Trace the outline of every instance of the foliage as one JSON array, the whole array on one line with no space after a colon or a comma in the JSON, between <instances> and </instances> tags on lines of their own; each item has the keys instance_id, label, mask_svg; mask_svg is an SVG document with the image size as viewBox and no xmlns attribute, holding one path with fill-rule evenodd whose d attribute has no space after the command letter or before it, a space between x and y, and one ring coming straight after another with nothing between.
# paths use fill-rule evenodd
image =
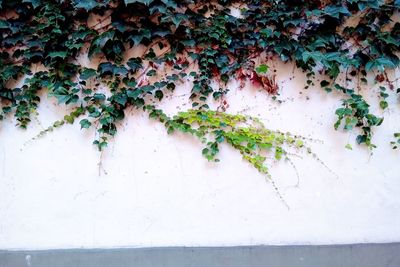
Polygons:
<instances>
[{"instance_id":1,"label":"foliage","mask_svg":"<svg viewBox=\"0 0 400 267\"><path fill-rule=\"evenodd\" d=\"M399 148L400 144L400 133L394 133L394 135L395 141L391 141L392 148L395 149Z\"/></svg>"},{"instance_id":2,"label":"foliage","mask_svg":"<svg viewBox=\"0 0 400 267\"><path fill-rule=\"evenodd\" d=\"M342 104L336 111L338 119L334 126L336 130L343 124L346 131L357 127L361 132L356 141L373 148L372 138L373 128L380 125L384 119L370 113L369 105L357 90L357 81L366 83L367 73L375 73L375 81L382 84L379 99L381 108L386 109L388 105L386 99L393 89L393 84L387 79L386 70L399 66L398 54L400 47L400 23L392 19L399 13L400 1L366 0L314 0L310 1L286 0L251 0L247 1L215 0L209 1L195 0L0 0L0 120L14 114L19 127L26 128L35 114L43 93L58 100L59 104L74 107L74 111L48 129L55 128L83 116L79 126L84 129L95 127L98 135L94 143L101 151L117 132L117 124L122 121L128 108L140 108L163 99L166 92L173 91L179 81L190 78L193 83L190 94L192 106L200 111L208 109L207 98L222 99L228 90L226 86L230 79L249 80L271 94L278 94L279 89L273 74L269 73L267 58L278 58L284 62L293 61L297 67L305 71L308 79L306 87L313 85L316 73L327 77L319 84L328 92L336 90L344 96ZM236 144L244 157L260 170L264 171L262 158ZM245 132L229 131L220 136L210 132L215 138L222 137L235 147L235 137ZM215 159L219 141L213 141L203 152L208 159ZM145 46L144 54L126 59L129 49ZM182 126L187 119L179 117L169 120L169 127ZM254 136L248 141L258 147L267 136ZM78 61L82 54L88 56L91 68ZM339 74L346 74L346 86L339 83ZM265 63L255 66L254 58L264 58ZM282 143L289 144L287 135L282 135ZM240 16L233 16L232 9L240 10ZM353 81L355 88L348 88L347 81ZM222 114L214 113L220 119L224 119ZM276 132L264 133L279 136ZM276 156L285 152L277 150ZM22 86L15 82L22 79ZM219 86L211 86L214 80ZM101 90L104 85L109 89Z\"/></svg>"},{"instance_id":3,"label":"foliage","mask_svg":"<svg viewBox=\"0 0 400 267\"><path fill-rule=\"evenodd\" d=\"M370 148L376 147L372 142L372 135L371 126L378 126L382 124L384 118L380 118L370 113L369 112L369 104L363 99L361 95L355 93L351 90L344 88L340 86L336 85L336 88L345 92L350 96L348 99L343 100L342 107L337 109L335 113L338 117L334 125L334 129L338 129L343 120L344 124L343 128L346 130L350 130L356 127L361 128L362 134L358 135L356 139L357 143L360 144L364 143Z\"/></svg>"},{"instance_id":4,"label":"foliage","mask_svg":"<svg viewBox=\"0 0 400 267\"><path fill-rule=\"evenodd\" d=\"M202 151L203 156L208 160L218 162L217 156L220 144L225 142L241 153L242 157L258 170L261 173L265 175L268 180L272 182L279 196L283 199L273 181L267 163L268 158L278 161L283 159L287 160L294 168L296 168L289 157L299 152L310 154L322 164L323 163L311 149L306 144L307 139L303 137L289 133L285 133L268 129L257 118L241 115L232 115L227 113L207 110L189 110L184 112L180 112L172 118L168 117L163 111L148 104L145 109L149 112L149 117L158 120L164 124L170 134L177 131L189 134L199 139L206 146Z\"/></svg>"}]
</instances>

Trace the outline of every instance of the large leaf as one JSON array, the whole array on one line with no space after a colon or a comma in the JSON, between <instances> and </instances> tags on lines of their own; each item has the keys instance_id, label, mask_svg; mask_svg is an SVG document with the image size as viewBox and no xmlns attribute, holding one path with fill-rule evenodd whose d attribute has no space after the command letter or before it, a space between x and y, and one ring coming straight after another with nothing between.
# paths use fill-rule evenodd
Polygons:
<instances>
[{"instance_id":1,"label":"large leaf","mask_svg":"<svg viewBox=\"0 0 400 267\"><path fill-rule=\"evenodd\" d=\"M351 14L347 8L343 6L328 6L324 9L324 13L327 15L338 19L340 16L341 15L349 15Z\"/></svg>"},{"instance_id":2,"label":"large leaf","mask_svg":"<svg viewBox=\"0 0 400 267\"><path fill-rule=\"evenodd\" d=\"M396 66L392 61L387 58L382 57L374 60L369 61L365 66L365 69L367 72L373 70L373 69L377 69L381 71L385 71L385 67L391 68L395 68Z\"/></svg>"}]
</instances>

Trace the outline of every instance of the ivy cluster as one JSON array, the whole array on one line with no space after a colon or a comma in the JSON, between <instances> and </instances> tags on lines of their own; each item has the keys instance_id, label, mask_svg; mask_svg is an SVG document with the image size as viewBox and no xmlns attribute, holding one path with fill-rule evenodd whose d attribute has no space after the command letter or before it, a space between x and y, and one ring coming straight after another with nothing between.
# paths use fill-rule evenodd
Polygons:
<instances>
[{"instance_id":1,"label":"ivy cluster","mask_svg":"<svg viewBox=\"0 0 400 267\"><path fill-rule=\"evenodd\" d=\"M207 110L189 110L184 112L180 112L172 118L166 115L162 110L158 109L151 105L145 107L148 112L150 117L159 121L164 124L170 134L177 131L192 135L200 140L206 146L202 151L203 156L210 161L218 162L217 154L219 153L219 147L221 143L225 142L241 153L242 157L253 166L269 180L273 185L281 200L285 203L270 174L267 162L267 158L278 161L284 159L291 164L296 172L298 178L297 170L290 157L302 152L311 155L324 166L327 167L307 145L307 141L313 141L301 136L268 129L257 118L241 115L232 115L227 113Z\"/></svg>"},{"instance_id":2,"label":"ivy cluster","mask_svg":"<svg viewBox=\"0 0 400 267\"><path fill-rule=\"evenodd\" d=\"M0 0L0 120L14 114L19 127L25 128L36 114L43 93L56 98L59 103L74 107L73 111L47 129L42 134L66 123L73 123L79 116L81 128L95 127L99 135L94 142L101 151L117 131L117 123L124 119L127 108L142 108L162 100L166 92L173 91L179 81L190 79L193 84L190 93L193 109L208 110L208 98L222 99L228 90L227 84L230 79L249 80L271 94L280 92L273 75L268 74L268 59L276 57L285 62L292 61L305 72L308 78L306 87L314 84L316 74L326 75L320 85L328 92L335 90L344 96L342 106L336 110L338 119L334 126L337 130L342 124L345 130L357 128L361 131L356 142L372 147L372 129L382 123L383 119L370 113L368 104L358 91L358 82L367 83L366 74L375 72L375 82L382 85L379 97L381 109L388 108L387 94L395 90L393 81L389 80L386 70L396 68L399 64L398 54L400 47L400 23L394 21L400 7L400 1L368 0L312 0L308 1L294 0L210 0ZM218 142L214 142L202 153L211 160L216 156ZM86 54L90 61L101 60L94 68L80 63L79 58ZM260 170L260 158L252 154L244 154L245 158ZM138 47L146 48L141 55L128 58L129 51ZM225 134L225 139L243 154L242 146ZM255 67L254 59L264 55L266 63ZM342 73L346 74L346 84L340 84L338 77ZM177 120L167 120L175 125ZM22 86L15 82L22 79ZM108 89L102 91L103 84Z\"/></svg>"}]
</instances>

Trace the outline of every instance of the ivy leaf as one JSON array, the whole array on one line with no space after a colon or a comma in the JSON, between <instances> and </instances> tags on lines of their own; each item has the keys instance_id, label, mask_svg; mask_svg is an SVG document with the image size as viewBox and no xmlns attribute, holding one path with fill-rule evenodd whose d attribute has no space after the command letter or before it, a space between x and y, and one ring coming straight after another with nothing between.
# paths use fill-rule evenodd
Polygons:
<instances>
[{"instance_id":1,"label":"ivy leaf","mask_svg":"<svg viewBox=\"0 0 400 267\"><path fill-rule=\"evenodd\" d=\"M124 2L126 5L134 3L141 3L147 5L148 5L154 1L155 0L124 0Z\"/></svg>"},{"instance_id":2,"label":"ivy leaf","mask_svg":"<svg viewBox=\"0 0 400 267\"><path fill-rule=\"evenodd\" d=\"M339 19L340 15L351 15L351 14L347 8L343 6L328 6L324 9L324 13L329 16L333 17L337 19Z\"/></svg>"},{"instance_id":3,"label":"ivy leaf","mask_svg":"<svg viewBox=\"0 0 400 267\"><path fill-rule=\"evenodd\" d=\"M58 58L65 59L65 58L67 55L67 51L58 51L56 52L51 52L47 55L51 58Z\"/></svg>"},{"instance_id":4,"label":"ivy leaf","mask_svg":"<svg viewBox=\"0 0 400 267\"><path fill-rule=\"evenodd\" d=\"M134 57L136 58L130 58L127 63L127 64L134 72L139 69L142 68L142 59L138 57Z\"/></svg>"},{"instance_id":5,"label":"ivy leaf","mask_svg":"<svg viewBox=\"0 0 400 267\"><path fill-rule=\"evenodd\" d=\"M307 62L310 58L314 60L314 62L320 62L322 61L324 57L322 53L318 51L314 51L310 52L311 51L306 51L302 53L302 60L305 62Z\"/></svg>"},{"instance_id":6,"label":"ivy leaf","mask_svg":"<svg viewBox=\"0 0 400 267\"><path fill-rule=\"evenodd\" d=\"M150 40L152 35L150 30L148 29L141 29L136 33L138 34L133 34L130 36L130 40L134 43L132 44L136 46L142 43L143 39L148 39Z\"/></svg>"},{"instance_id":7,"label":"ivy leaf","mask_svg":"<svg viewBox=\"0 0 400 267\"><path fill-rule=\"evenodd\" d=\"M93 99L97 101L104 101L106 98L107 97L103 94L99 93L95 93L93 96Z\"/></svg>"},{"instance_id":8,"label":"ivy leaf","mask_svg":"<svg viewBox=\"0 0 400 267\"><path fill-rule=\"evenodd\" d=\"M146 74L148 76L155 76L157 74L156 70L152 69L153 70L149 70Z\"/></svg>"},{"instance_id":9,"label":"ivy leaf","mask_svg":"<svg viewBox=\"0 0 400 267\"><path fill-rule=\"evenodd\" d=\"M127 96L125 93L121 93L113 95L112 100L113 100L123 106L125 106L125 105L127 102L128 101Z\"/></svg>"},{"instance_id":10,"label":"ivy leaf","mask_svg":"<svg viewBox=\"0 0 400 267\"><path fill-rule=\"evenodd\" d=\"M26 3L31 3L34 9L35 9L42 4L42 1L40 0L24 0L21 2ZM1 2L0 5L1 7Z\"/></svg>"},{"instance_id":11,"label":"ivy leaf","mask_svg":"<svg viewBox=\"0 0 400 267\"><path fill-rule=\"evenodd\" d=\"M109 62L107 62L99 64L98 69L97 71L99 72L101 76L114 75L125 75L129 72L128 71L125 67L116 65Z\"/></svg>"},{"instance_id":12,"label":"ivy leaf","mask_svg":"<svg viewBox=\"0 0 400 267\"><path fill-rule=\"evenodd\" d=\"M267 65L263 64L260 65L255 69L258 74L263 74L267 72L269 68Z\"/></svg>"},{"instance_id":13,"label":"ivy leaf","mask_svg":"<svg viewBox=\"0 0 400 267\"><path fill-rule=\"evenodd\" d=\"M178 28L182 21L186 20L187 18L187 16L179 13L177 14L176 15L171 17L171 19L174 24L176 28Z\"/></svg>"},{"instance_id":14,"label":"ivy leaf","mask_svg":"<svg viewBox=\"0 0 400 267\"><path fill-rule=\"evenodd\" d=\"M320 83L321 88L322 87L325 87L329 85L330 83L330 82L326 80L322 80Z\"/></svg>"},{"instance_id":15,"label":"ivy leaf","mask_svg":"<svg viewBox=\"0 0 400 267\"><path fill-rule=\"evenodd\" d=\"M143 92L141 89L135 89L133 90L127 90L126 93L129 98L137 99Z\"/></svg>"},{"instance_id":16,"label":"ivy leaf","mask_svg":"<svg viewBox=\"0 0 400 267\"><path fill-rule=\"evenodd\" d=\"M91 126L91 122L86 119L82 119L80 122L81 128L82 130L83 128L87 129Z\"/></svg>"},{"instance_id":17,"label":"ivy leaf","mask_svg":"<svg viewBox=\"0 0 400 267\"><path fill-rule=\"evenodd\" d=\"M385 69L385 67L394 68L397 66L390 60L386 58L382 57L374 60L369 61L365 66L365 70L368 72L374 69L379 69L377 70L384 71Z\"/></svg>"},{"instance_id":18,"label":"ivy leaf","mask_svg":"<svg viewBox=\"0 0 400 267\"><path fill-rule=\"evenodd\" d=\"M148 86L143 86L139 88L144 92L150 92L154 90L155 88L155 86L151 85L146 85Z\"/></svg>"},{"instance_id":19,"label":"ivy leaf","mask_svg":"<svg viewBox=\"0 0 400 267\"><path fill-rule=\"evenodd\" d=\"M385 110L388 106L388 102L384 100L382 100L381 102L380 100L380 105L381 109Z\"/></svg>"},{"instance_id":20,"label":"ivy leaf","mask_svg":"<svg viewBox=\"0 0 400 267\"><path fill-rule=\"evenodd\" d=\"M267 37L267 38L272 36L273 34L273 30L270 28L267 28L260 30L260 32L263 36Z\"/></svg>"},{"instance_id":21,"label":"ivy leaf","mask_svg":"<svg viewBox=\"0 0 400 267\"><path fill-rule=\"evenodd\" d=\"M49 92L49 96L53 96L57 98L57 99L60 104L63 103L68 104L77 102L79 98L78 96L69 92L68 89L67 89L63 87L60 87L58 88Z\"/></svg>"},{"instance_id":22,"label":"ivy leaf","mask_svg":"<svg viewBox=\"0 0 400 267\"><path fill-rule=\"evenodd\" d=\"M99 6L99 4L96 0L73 0L75 7L79 9L80 8L87 10L85 11L89 11Z\"/></svg>"},{"instance_id":23,"label":"ivy leaf","mask_svg":"<svg viewBox=\"0 0 400 267\"><path fill-rule=\"evenodd\" d=\"M92 77L95 76L96 76L97 73L96 70L89 68L83 68L85 69L81 72L80 77L81 80L87 80Z\"/></svg>"},{"instance_id":24,"label":"ivy leaf","mask_svg":"<svg viewBox=\"0 0 400 267\"><path fill-rule=\"evenodd\" d=\"M188 47L194 47L196 45L196 41L194 40L185 40L181 41L182 44Z\"/></svg>"},{"instance_id":25,"label":"ivy leaf","mask_svg":"<svg viewBox=\"0 0 400 267\"><path fill-rule=\"evenodd\" d=\"M10 27L10 23L8 21L4 20L0 20L0 29L9 29Z\"/></svg>"},{"instance_id":26,"label":"ivy leaf","mask_svg":"<svg viewBox=\"0 0 400 267\"><path fill-rule=\"evenodd\" d=\"M101 52L101 50L108 41L113 39L115 35L115 31L114 30L110 30L105 32L93 39L90 45L88 53L89 58L90 58L94 55Z\"/></svg>"},{"instance_id":27,"label":"ivy leaf","mask_svg":"<svg viewBox=\"0 0 400 267\"><path fill-rule=\"evenodd\" d=\"M155 98L156 98L160 101L163 99L164 95L162 91L161 90L157 90L155 93Z\"/></svg>"},{"instance_id":28,"label":"ivy leaf","mask_svg":"<svg viewBox=\"0 0 400 267\"><path fill-rule=\"evenodd\" d=\"M359 144L365 143L367 140L367 136L365 135L358 135L356 138L356 142Z\"/></svg>"}]
</instances>

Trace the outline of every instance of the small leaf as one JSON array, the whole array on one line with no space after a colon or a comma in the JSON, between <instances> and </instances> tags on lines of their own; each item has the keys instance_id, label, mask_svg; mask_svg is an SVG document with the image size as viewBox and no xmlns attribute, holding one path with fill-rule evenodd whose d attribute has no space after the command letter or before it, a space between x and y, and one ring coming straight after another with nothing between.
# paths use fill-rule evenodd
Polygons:
<instances>
[{"instance_id":1,"label":"small leaf","mask_svg":"<svg viewBox=\"0 0 400 267\"><path fill-rule=\"evenodd\" d=\"M160 101L163 99L164 95L162 91L161 90L157 90L155 93L155 98L156 98Z\"/></svg>"},{"instance_id":2,"label":"small leaf","mask_svg":"<svg viewBox=\"0 0 400 267\"><path fill-rule=\"evenodd\" d=\"M86 80L94 76L96 76L97 73L95 69L85 68L84 69L81 73L80 76L81 81L82 80Z\"/></svg>"},{"instance_id":3,"label":"small leaf","mask_svg":"<svg viewBox=\"0 0 400 267\"><path fill-rule=\"evenodd\" d=\"M127 5L133 3L142 3L146 5L148 5L154 1L155 0L124 0L124 3Z\"/></svg>"},{"instance_id":4,"label":"small leaf","mask_svg":"<svg viewBox=\"0 0 400 267\"><path fill-rule=\"evenodd\" d=\"M321 87L325 87L329 85L331 83L325 80L322 80L320 83Z\"/></svg>"},{"instance_id":5,"label":"small leaf","mask_svg":"<svg viewBox=\"0 0 400 267\"><path fill-rule=\"evenodd\" d=\"M380 106L384 111L388 106L388 102L383 100L381 101L380 102Z\"/></svg>"},{"instance_id":6,"label":"small leaf","mask_svg":"<svg viewBox=\"0 0 400 267\"><path fill-rule=\"evenodd\" d=\"M74 1L75 8L81 8L87 10L85 11L89 11L100 5L96 0L74 0L73 3Z\"/></svg>"},{"instance_id":7,"label":"small leaf","mask_svg":"<svg viewBox=\"0 0 400 267\"><path fill-rule=\"evenodd\" d=\"M51 58L58 58L65 59L65 58L67 55L67 51L59 51L57 52L51 52L47 55Z\"/></svg>"},{"instance_id":8,"label":"small leaf","mask_svg":"<svg viewBox=\"0 0 400 267\"><path fill-rule=\"evenodd\" d=\"M91 125L91 121L90 123L87 119L83 119L80 121L81 129L85 128L86 129L90 127Z\"/></svg>"},{"instance_id":9,"label":"small leaf","mask_svg":"<svg viewBox=\"0 0 400 267\"><path fill-rule=\"evenodd\" d=\"M257 73L262 74L266 73L268 71L269 67L267 65L263 64L260 65L255 69Z\"/></svg>"}]
</instances>

